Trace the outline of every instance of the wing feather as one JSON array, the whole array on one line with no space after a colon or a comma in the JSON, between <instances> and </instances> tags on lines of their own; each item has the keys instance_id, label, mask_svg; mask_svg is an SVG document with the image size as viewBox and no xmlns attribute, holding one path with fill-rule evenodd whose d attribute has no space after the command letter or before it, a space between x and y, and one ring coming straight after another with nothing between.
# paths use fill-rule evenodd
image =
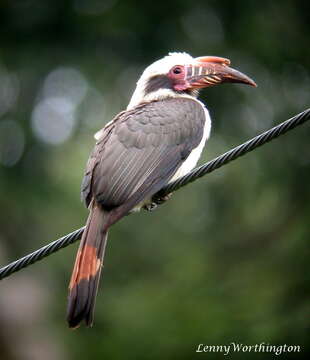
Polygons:
<instances>
[{"instance_id":1,"label":"wing feather","mask_svg":"<svg viewBox=\"0 0 310 360\"><path fill-rule=\"evenodd\" d=\"M142 104L127 112L122 112L111 122L107 128L100 132L101 136L88 162L82 186L82 197L88 206L92 196L107 209L111 209L124 206L129 209L147 197L151 196L164 186L174 174L193 149L197 147L202 138L205 119L204 109L197 101L185 98L170 99Z\"/></svg>"}]
</instances>

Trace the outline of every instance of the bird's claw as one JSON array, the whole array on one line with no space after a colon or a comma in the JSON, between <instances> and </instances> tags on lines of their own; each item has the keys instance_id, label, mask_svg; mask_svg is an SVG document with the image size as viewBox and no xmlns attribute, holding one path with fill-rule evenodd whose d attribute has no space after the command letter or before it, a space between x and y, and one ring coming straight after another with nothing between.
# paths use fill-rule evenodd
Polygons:
<instances>
[{"instance_id":1,"label":"bird's claw","mask_svg":"<svg viewBox=\"0 0 310 360\"><path fill-rule=\"evenodd\" d=\"M151 202L143 206L143 210L144 209L148 211L152 211L156 210L156 208L160 205L164 203L170 199L172 195L172 193L169 194L161 197L157 197L153 198Z\"/></svg>"},{"instance_id":2,"label":"bird's claw","mask_svg":"<svg viewBox=\"0 0 310 360\"><path fill-rule=\"evenodd\" d=\"M155 203L158 205L160 205L164 203L170 199L172 195L172 193L170 193L166 195L161 197L156 198Z\"/></svg>"},{"instance_id":3,"label":"bird's claw","mask_svg":"<svg viewBox=\"0 0 310 360\"><path fill-rule=\"evenodd\" d=\"M148 211L154 211L158 206L158 204L154 202L151 202L151 203L144 205L143 208Z\"/></svg>"},{"instance_id":4,"label":"bird's claw","mask_svg":"<svg viewBox=\"0 0 310 360\"><path fill-rule=\"evenodd\" d=\"M143 209L148 211L152 211L156 210L158 206L164 203L171 198L172 193L169 194L164 196L158 197L154 197L151 202L143 206Z\"/></svg>"}]
</instances>

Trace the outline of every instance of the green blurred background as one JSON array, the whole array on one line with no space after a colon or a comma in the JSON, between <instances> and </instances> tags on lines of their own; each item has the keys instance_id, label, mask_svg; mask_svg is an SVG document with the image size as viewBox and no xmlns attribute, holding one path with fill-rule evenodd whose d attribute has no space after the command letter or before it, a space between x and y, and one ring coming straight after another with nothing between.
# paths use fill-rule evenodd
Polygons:
<instances>
[{"instance_id":1,"label":"green blurred background","mask_svg":"<svg viewBox=\"0 0 310 360\"><path fill-rule=\"evenodd\" d=\"M300 345L304 353L290 355L296 358L306 354L309 337L309 270L310 160L309 125L305 125L176 193L171 200L153 213L144 212L124 219L111 230L104 271L97 302L95 326L91 329L68 330L65 321L67 287L76 251L76 244L0 282L0 352L2 360L73 359L165 359L222 358L222 354L195 354L198 344L259 343ZM252 1L169 1L161 2L102 0L43 1L13 0L0 3L0 264L5 264L83 225L88 213L80 201L79 190L85 163L94 144L93 134L127 105L141 71L149 64L171 51L186 51L194 56L215 55L230 58L234 67L254 78L258 85L257 89L239 85L218 86L202 92L201 99L209 108L213 121L212 135L201 161L206 161L236 145L307 108L310 95L309 2L289 0L268 2ZM252 359L253 353L229 355L235 359ZM255 358L267 358L267 354L258 354Z\"/></svg>"}]
</instances>

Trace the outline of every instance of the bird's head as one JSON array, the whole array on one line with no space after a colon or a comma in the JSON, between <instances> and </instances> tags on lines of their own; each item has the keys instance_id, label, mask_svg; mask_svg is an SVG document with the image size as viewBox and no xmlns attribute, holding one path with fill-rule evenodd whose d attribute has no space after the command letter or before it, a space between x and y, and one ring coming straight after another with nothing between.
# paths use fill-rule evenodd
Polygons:
<instances>
[{"instance_id":1,"label":"bird's head","mask_svg":"<svg viewBox=\"0 0 310 360\"><path fill-rule=\"evenodd\" d=\"M161 99L167 97L172 97L188 95L191 96L197 96L200 89L227 82L243 83L252 86L256 86L255 82L250 78L244 74L230 67L230 60L224 58L213 56L206 56L195 58L186 53L170 53L169 55L155 62L146 68L137 83L137 87L127 108L131 108L145 101L149 101Z\"/></svg>"}]
</instances>

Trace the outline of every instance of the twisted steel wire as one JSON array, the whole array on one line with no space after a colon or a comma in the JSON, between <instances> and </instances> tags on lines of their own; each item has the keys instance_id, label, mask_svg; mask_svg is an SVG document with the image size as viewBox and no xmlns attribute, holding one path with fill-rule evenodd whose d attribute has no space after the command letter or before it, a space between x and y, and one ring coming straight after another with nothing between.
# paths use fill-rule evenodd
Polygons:
<instances>
[{"instance_id":1,"label":"twisted steel wire","mask_svg":"<svg viewBox=\"0 0 310 360\"><path fill-rule=\"evenodd\" d=\"M166 186L153 196L154 201L182 187L215 170L224 165L253 150L278 137L309 120L310 116L310 108L259 135L236 147L210 161L192 170L191 172Z\"/></svg>"},{"instance_id":2,"label":"twisted steel wire","mask_svg":"<svg viewBox=\"0 0 310 360\"><path fill-rule=\"evenodd\" d=\"M0 269L0 280L1 280L15 272L16 272L32 264L69 245L75 242L80 239L85 228L85 226L79 229L78 229L73 232L68 234L33 252L5 266Z\"/></svg>"},{"instance_id":3,"label":"twisted steel wire","mask_svg":"<svg viewBox=\"0 0 310 360\"><path fill-rule=\"evenodd\" d=\"M304 123L310 119L310 108L259 135L238 146L197 168L196 168L186 175L166 186L153 196L153 201L159 204L161 198L173 192L207 174L247 153L282 135L296 127ZM7 265L0 269L0 281L13 273L18 271L40 260L65 247L75 242L80 239L85 228L84 226L43 247Z\"/></svg>"}]
</instances>

